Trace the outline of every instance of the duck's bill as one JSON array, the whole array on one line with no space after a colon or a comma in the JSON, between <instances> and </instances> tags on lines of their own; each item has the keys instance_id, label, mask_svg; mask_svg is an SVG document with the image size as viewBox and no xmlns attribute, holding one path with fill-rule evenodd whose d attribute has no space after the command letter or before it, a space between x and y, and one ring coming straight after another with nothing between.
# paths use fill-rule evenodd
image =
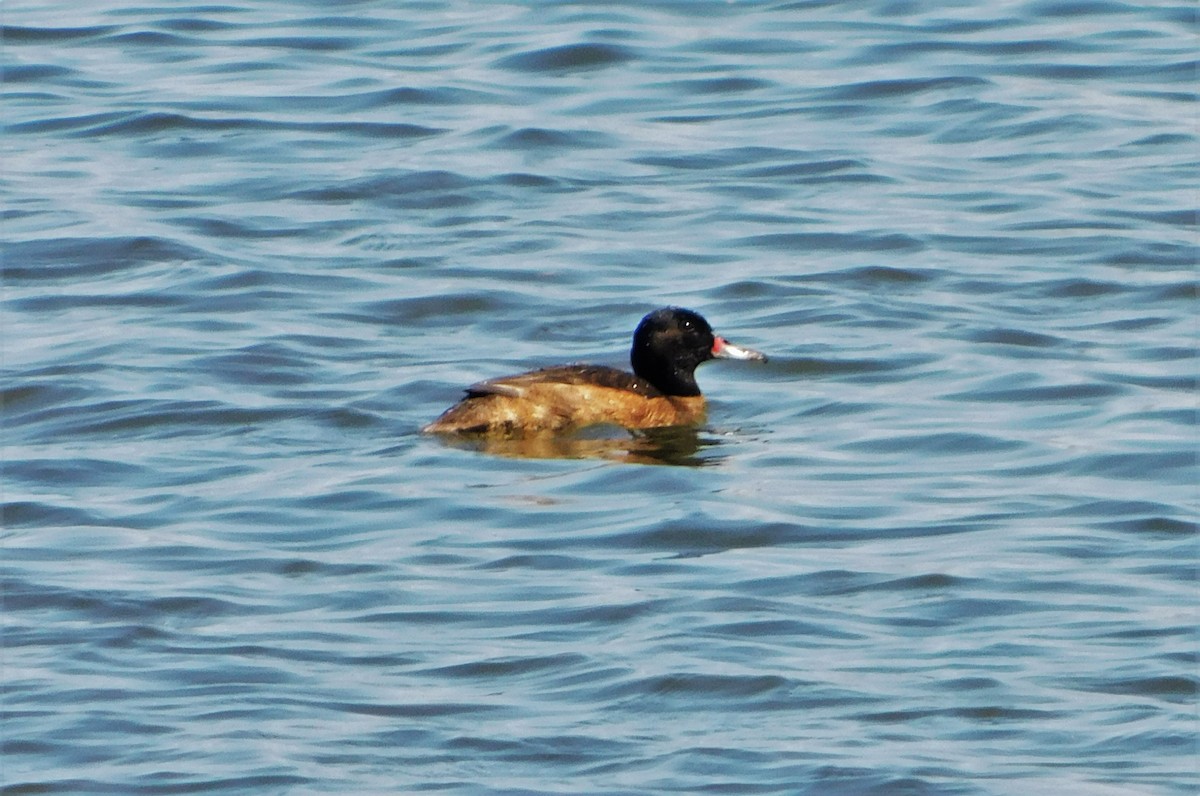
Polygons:
<instances>
[{"instance_id":1,"label":"duck's bill","mask_svg":"<svg viewBox=\"0 0 1200 796\"><path fill-rule=\"evenodd\" d=\"M720 337L715 337L712 353L713 357L718 358L766 362L769 358L764 354L755 350L735 345Z\"/></svg>"}]
</instances>

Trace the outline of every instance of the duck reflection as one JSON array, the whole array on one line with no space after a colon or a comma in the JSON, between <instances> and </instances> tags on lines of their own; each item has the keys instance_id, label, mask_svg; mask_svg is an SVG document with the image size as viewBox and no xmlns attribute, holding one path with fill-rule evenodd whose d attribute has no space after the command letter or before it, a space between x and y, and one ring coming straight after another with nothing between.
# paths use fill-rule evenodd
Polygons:
<instances>
[{"instance_id":1,"label":"duck reflection","mask_svg":"<svg viewBox=\"0 0 1200 796\"><path fill-rule=\"evenodd\" d=\"M519 435L462 435L440 437L444 443L453 447L509 458L540 459L594 459L636 464L700 467L717 465L724 457L703 452L722 443L720 439L705 434L693 427L667 427L632 431L616 426L593 426L573 434L540 433Z\"/></svg>"}]
</instances>

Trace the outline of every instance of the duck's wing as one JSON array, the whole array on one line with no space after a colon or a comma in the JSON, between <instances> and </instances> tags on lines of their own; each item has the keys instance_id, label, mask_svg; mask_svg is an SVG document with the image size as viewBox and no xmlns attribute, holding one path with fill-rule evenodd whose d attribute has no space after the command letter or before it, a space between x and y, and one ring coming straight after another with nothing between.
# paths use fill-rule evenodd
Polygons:
<instances>
[{"instance_id":1,"label":"duck's wing","mask_svg":"<svg viewBox=\"0 0 1200 796\"><path fill-rule=\"evenodd\" d=\"M468 396L498 395L515 398L524 397L532 386L552 384L600 387L630 392L646 397L656 397L662 394L647 382L633 374L612 367L592 365L566 365L545 368L515 375L495 378L475 383L466 388Z\"/></svg>"}]
</instances>

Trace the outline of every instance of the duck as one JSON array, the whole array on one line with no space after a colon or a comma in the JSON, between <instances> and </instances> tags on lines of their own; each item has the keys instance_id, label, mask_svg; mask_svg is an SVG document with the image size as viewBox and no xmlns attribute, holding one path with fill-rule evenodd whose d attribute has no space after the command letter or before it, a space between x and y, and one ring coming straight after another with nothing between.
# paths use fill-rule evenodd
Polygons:
<instances>
[{"instance_id":1,"label":"duck","mask_svg":"<svg viewBox=\"0 0 1200 796\"><path fill-rule=\"evenodd\" d=\"M766 362L768 356L758 351L738 346L715 334L706 319L693 310L673 306L657 309L644 316L634 332L630 357L633 373L602 365L578 364L559 365L481 381L465 388L466 396L421 430L427 434L508 435L563 431L608 424L632 430L697 425L705 421L707 405L695 378L696 367L712 358Z\"/></svg>"}]
</instances>

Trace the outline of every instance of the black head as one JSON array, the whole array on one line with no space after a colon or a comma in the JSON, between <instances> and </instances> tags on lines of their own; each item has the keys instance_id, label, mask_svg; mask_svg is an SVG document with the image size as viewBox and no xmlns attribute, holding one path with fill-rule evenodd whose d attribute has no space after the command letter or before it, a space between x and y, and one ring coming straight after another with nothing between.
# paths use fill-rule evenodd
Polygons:
<instances>
[{"instance_id":1,"label":"black head","mask_svg":"<svg viewBox=\"0 0 1200 796\"><path fill-rule=\"evenodd\" d=\"M649 382L663 394L673 396L696 396L701 394L694 376L694 370L701 363L713 358L717 339L707 321L700 315L687 309L668 307L652 312L644 317L634 333L631 361L635 374Z\"/></svg>"}]
</instances>

